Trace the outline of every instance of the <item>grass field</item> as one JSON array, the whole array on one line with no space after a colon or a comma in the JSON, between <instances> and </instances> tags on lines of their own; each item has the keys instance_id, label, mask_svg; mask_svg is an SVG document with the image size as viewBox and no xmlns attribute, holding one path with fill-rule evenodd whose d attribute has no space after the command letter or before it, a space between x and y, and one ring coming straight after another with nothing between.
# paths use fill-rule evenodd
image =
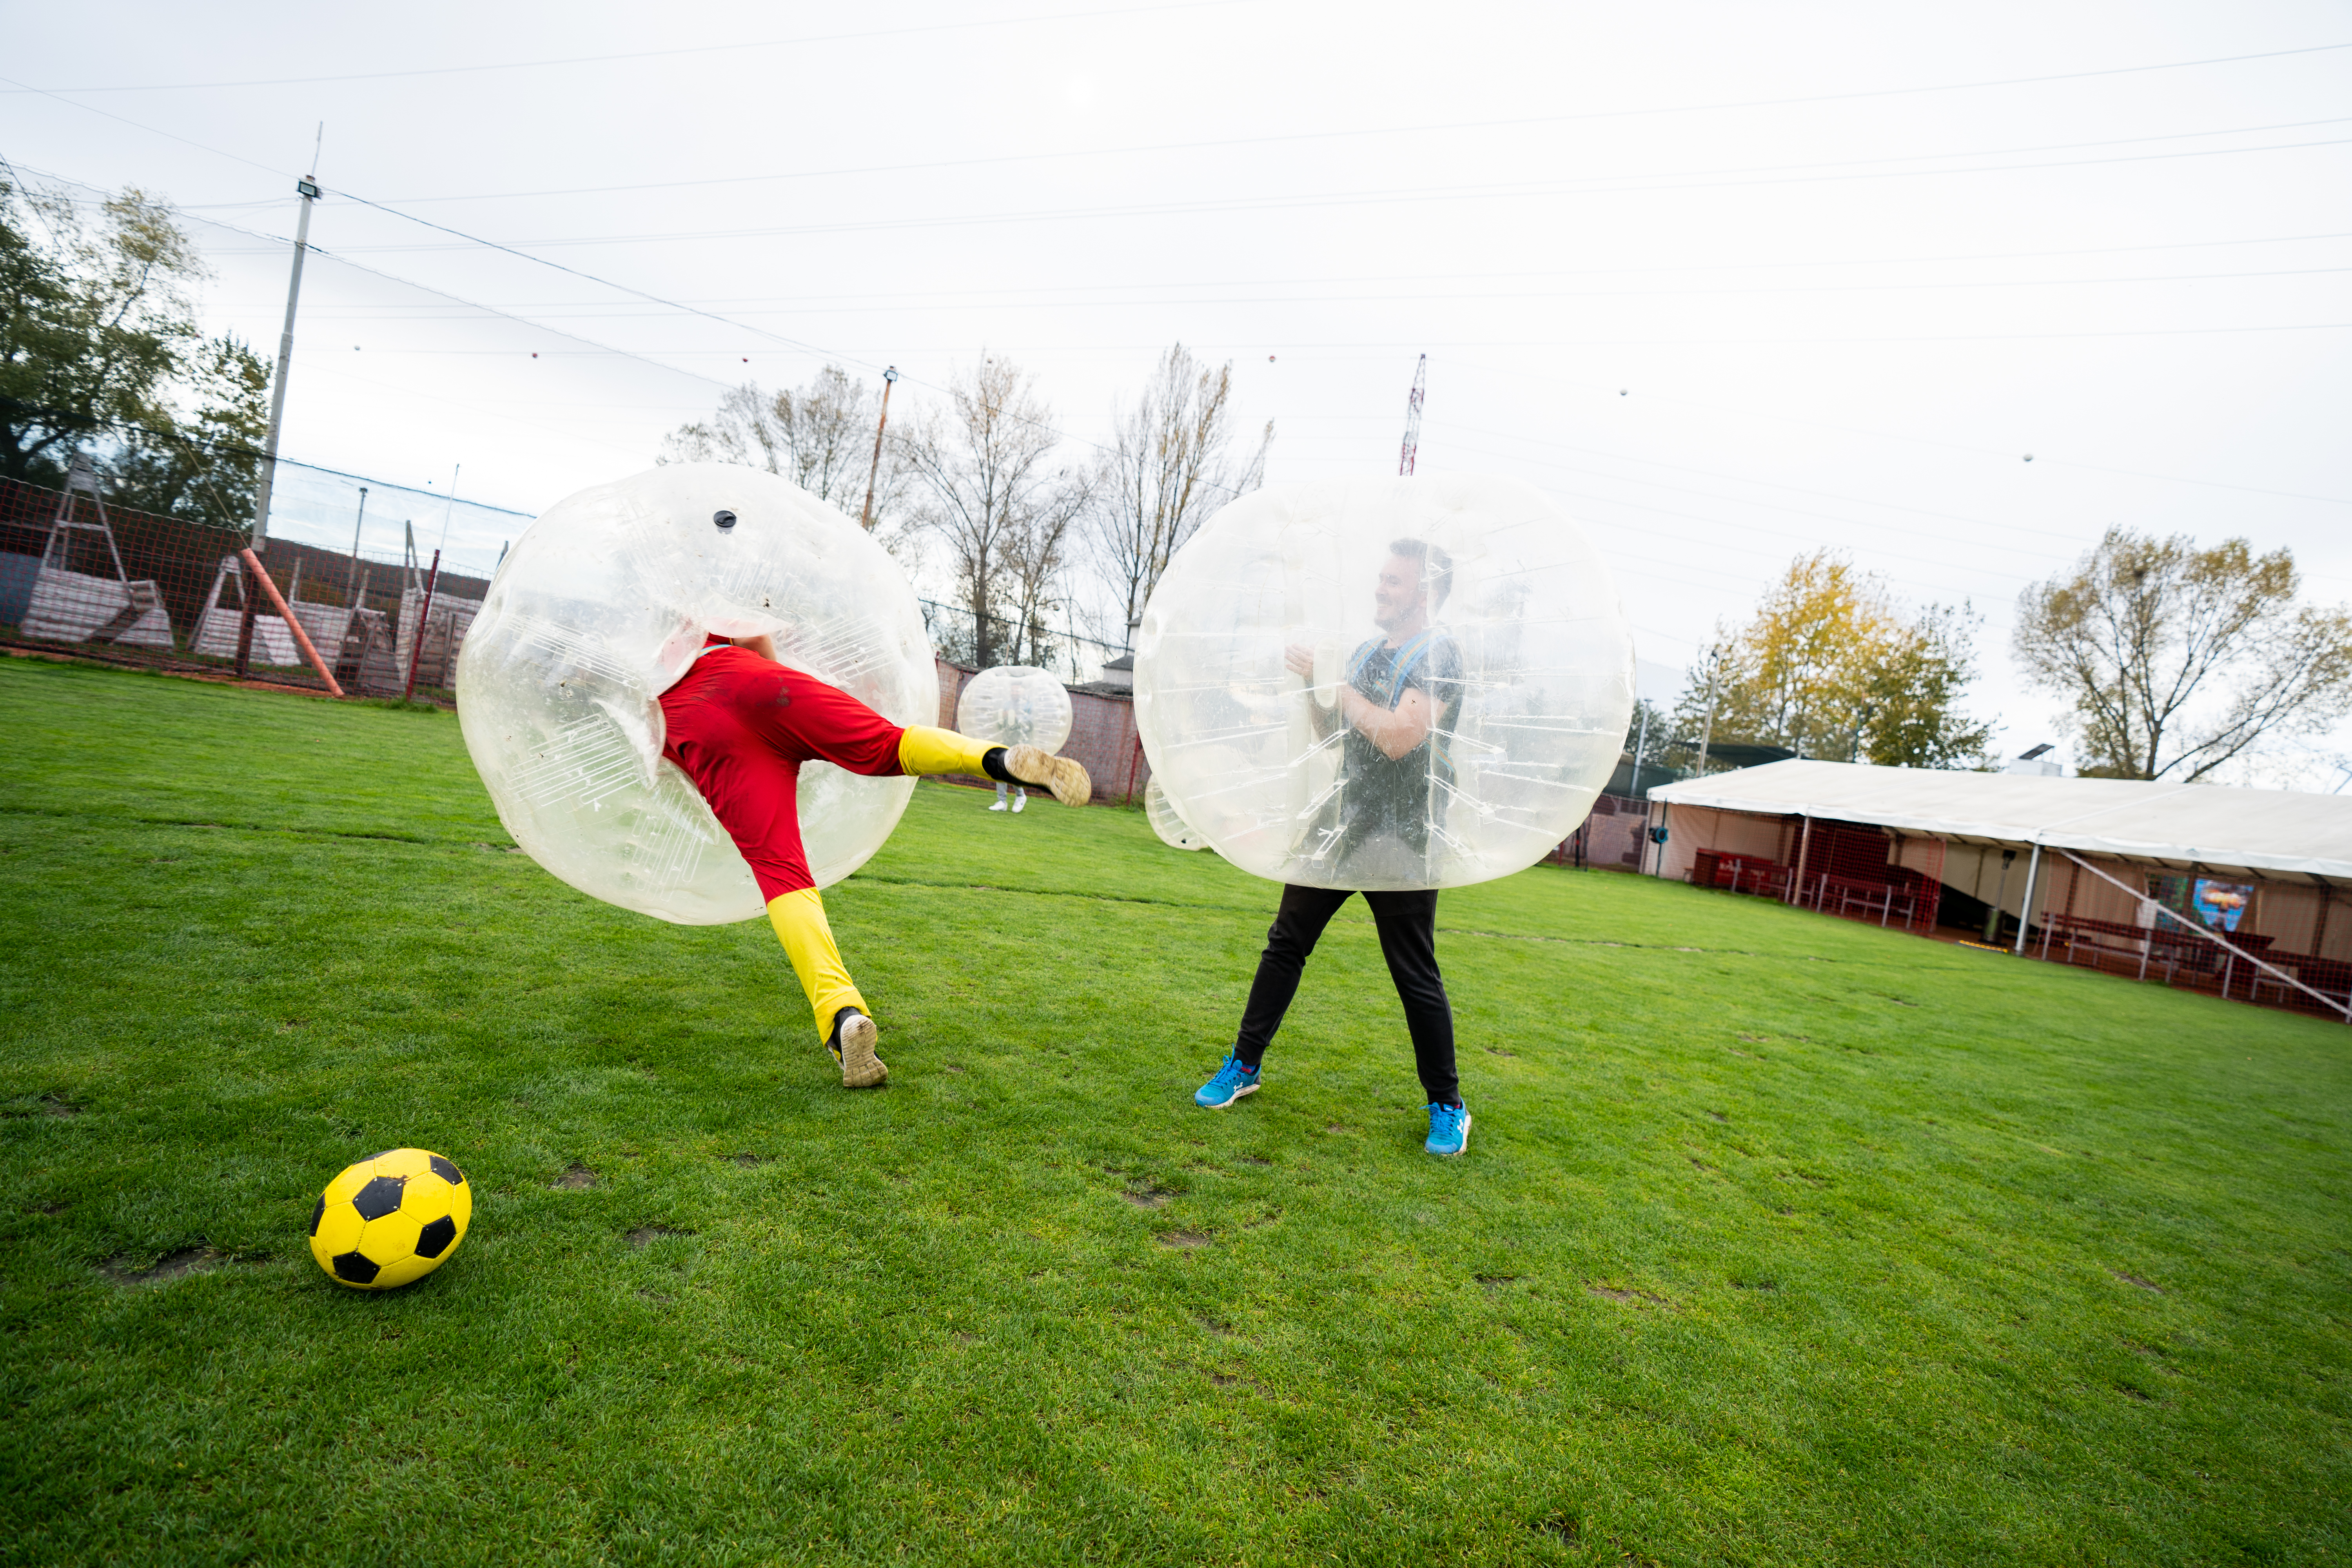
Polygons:
<instances>
[{"instance_id":1,"label":"grass field","mask_svg":"<svg viewBox=\"0 0 2352 1568\"><path fill-rule=\"evenodd\" d=\"M2343 1026L1906 939L1719 894L1550 868L1443 899L1440 931L1476 1130L1466 1159L1430 1160L1402 1024L1360 905L1331 931L1255 1098L1212 1115L1187 1098L1229 1041L1274 893L1213 858L1163 850L1130 811L985 813L986 795L927 784L883 855L827 898L840 942L883 1022L887 1090L845 1094L765 925L679 930L583 900L509 849L447 715L352 707L82 668L0 660L0 1561L11 1563L2275 1563L2343 1561L2352 1542L2352 1033ZM302 1234L317 1189L352 1158L405 1143L452 1155L478 1189L472 1235L436 1275L382 1297L341 1290L310 1262Z\"/></svg>"}]
</instances>

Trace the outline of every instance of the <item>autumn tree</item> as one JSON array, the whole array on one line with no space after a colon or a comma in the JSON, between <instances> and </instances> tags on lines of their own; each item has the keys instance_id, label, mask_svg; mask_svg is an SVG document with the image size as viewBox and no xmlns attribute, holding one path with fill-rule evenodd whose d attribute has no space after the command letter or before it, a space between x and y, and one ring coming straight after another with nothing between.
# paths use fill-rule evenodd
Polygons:
<instances>
[{"instance_id":1,"label":"autumn tree","mask_svg":"<svg viewBox=\"0 0 2352 1568\"><path fill-rule=\"evenodd\" d=\"M234 336L205 337L196 323L196 295L209 270L170 207L133 188L105 201L92 221L61 191L19 186L0 163L0 474L33 484L58 485L77 455L89 455L110 479L112 498L135 508L240 527L251 522L260 446L266 436L268 370Z\"/></svg>"},{"instance_id":2,"label":"autumn tree","mask_svg":"<svg viewBox=\"0 0 2352 1568\"><path fill-rule=\"evenodd\" d=\"M2352 711L2352 615L2344 608L2297 605L2298 578L2291 552L2284 548L2259 556L2242 538L2201 550L2188 537L2158 538L2113 528L2076 566L2023 592L2013 647L2031 681L2069 700L2083 773L2117 778L2200 780L2267 739L2307 737Z\"/></svg>"},{"instance_id":3,"label":"autumn tree","mask_svg":"<svg viewBox=\"0 0 2352 1568\"><path fill-rule=\"evenodd\" d=\"M863 516L869 475L874 482L873 528L896 516L904 498L908 475L898 445L885 442L877 472L875 445L882 392L829 363L804 387L768 393L752 382L727 392L711 419L683 425L664 440L664 461L718 461L761 468L782 476L853 517Z\"/></svg>"},{"instance_id":4,"label":"autumn tree","mask_svg":"<svg viewBox=\"0 0 2352 1568\"><path fill-rule=\"evenodd\" d=\"M1090 492L1086 474L1055 460L1060 439L1029 375L1002 357L990 357L951 383L948 408L929 407L902 425L897 442L910 478L913 525L945 547L960 601L974 623L973 658L982 668L1016 658L1035 641L1032 629L1052 605L1068 535Z\"/></svg>"},{"instance_id":5,"label":"autumn tree","mask_svg":"<svg viewBox=\"0 0 2352 1568\"><path fill-rule=\"evenodd\" d=\"M1805 756L1916 767L1973 766L1990 741L1990 727L1969 720L1958 706L1974 674L1972 638L1979 619L1965 606L1932 605L1908 616L1876 578L1830 550L1798 558L1766 595L1751 622L1721 634L1713 681L1694 680L1675 716L1678 740L1695 746L1713 695L1713 739L1781 747Z\"/></svg>"},{"instance_id":6,"label":"autumn tree","mask_svg":"<svg viewBox=\"0 0 2352 1568\"><path fill-rule=\"evenodd\" d=\"M1269 420L1251 447L1234 421L1231 363L1212 369L1178 343L1163 353L1133 408L1114 410L1114 442L1102 462L1086 518L1097 567L1108 584L1130 638L1152 592L1176 551L1225 502L1261 485L1274 426Z\"/></svg>"}]
</instances>

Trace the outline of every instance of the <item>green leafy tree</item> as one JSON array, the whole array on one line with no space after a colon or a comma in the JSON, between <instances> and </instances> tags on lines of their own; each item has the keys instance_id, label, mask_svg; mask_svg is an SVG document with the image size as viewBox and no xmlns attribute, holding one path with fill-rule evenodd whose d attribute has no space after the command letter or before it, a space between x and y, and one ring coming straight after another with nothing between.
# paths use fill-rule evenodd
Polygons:
<instances>
[{"instance_id":1,"label":"green leafy tree","mask_svg":"<svg viewBox=\"0 0 2352 1568\"><path fill-rule=\"evenodd\" d=\"M268 369L234 337L205 337L195 321L195 291L209 272L169 206L133 188L106 201L93 222L63 192L19 186L0 165L0 474L36 484L58 485L76 454L89 454L110 477L114 498L128 506L234 525L249 523L257 471L255 452L266 432Z\"/></svg>"},{"instance_id":2,"label":"green leafy tree","mask_svg":"<svg viewBox=\"0 0 2352 1568\"><path fill-rule=\"evenodd\" d=\"M1971 637L1978 619L1967 606L1929 605L1916 615L1907 615L1875 577L1832 551L1799 557L1766 594L1754 617L1743 627L1720 632L1713 682L1696 674L1676 710L1675 729L1692 744L1706 727L1710 695L1715 704L1712 739L1785 748L1804 756L1918 767L1976 766L1990 738L1990 727L1969 720L1958 706L1975 672Z\"/></svg>"},{"instance_id":3,"label":"green leafy tree","mask_svg":"<svg viewBox=\"0 0 2352 1568\"><path fill-rule=\"evenodd\" d=\"M2032 683L2071 700L2081 770L2094 776L2200 779L2266 740L2315 735L2352 710L2352 613L2342 606L2298 605L2299 581L2289 550L2257 556L2243 538L2202 550L2186 537L2158 538L2113 528L2074 568L2025 590L2013 650Z\"/></svg>"}]
</instances>

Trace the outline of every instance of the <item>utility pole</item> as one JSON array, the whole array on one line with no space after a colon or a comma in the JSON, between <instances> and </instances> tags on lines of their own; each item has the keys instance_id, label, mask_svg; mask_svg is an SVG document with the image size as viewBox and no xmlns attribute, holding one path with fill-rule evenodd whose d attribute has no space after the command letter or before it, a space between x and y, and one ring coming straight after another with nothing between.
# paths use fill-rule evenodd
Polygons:
<instances>
[{"instance_id":1,"label":"utility pole","mask_svg":"<svg viewBox=\"0 0 2352 1568\"><path fill-rule=\"evenodd\" d=\"M1864 703L1859 707L1854 722L1850 731L1848 763L1853 763L1858 758L1859 731L1874 717L1877 710L1875 704Z\"/></svg>"},{"instance_id":2,"label":"utility pole","mask_svg":"<svg viewBox=\"0 0 2352 1568\"><path fill-rule=\"evenodd\" d=\"M881 399L877 435L869 474L869 484L861 518L861 525L869 531L873 526L872 509L876 486L878 479L878 465L887 423L887 405L892 386L899 375L894 365L887 367L883 374L885 385Z\"/></svg>"},{"instance_id":3,"label":"utility pole","mask_svg":"<svg viewBox=\"0 0 2352 1568\"><path fill-rule=\"evenodd\" d=\"M1411 477L1414 474L1425 390L1427 355L1423 353L1420 357L1408 401L1408 415L1401 452L1400 477Z\"/></svg>"},{"instance_id":4,"label":"utility pole","mask_svg":"<svg viewBox=\"0 0 2352 1568\"><path fill-rule=\"evenodd\" d=\"M361 542L365 504L370 487L361 486L359 489L359 500L354 530L354 540L347 587L355 593L358 579ZM357 602L355 595L352 600L352 606L356 611Z\"/></svg>"},{"instance_id":5,"label":"utility pole","mask_svg":"<svg viewBox=\"0 0 2352 1568\"><path fill-rule=\"evenodd\" d=\"M1708 650L1708 696L1706 711L1695 776L1704 778L1711 742L1711 732L1718 695L1721 648L1718 644Z\"/></svg>"},{"instance_id":6,"label":"utility pole","mask_svg":"<svg viewBox=\"0 0 2352 1568\"><path fill-rule=\"evenodd\" d=\"M1640 725L1632 779L1629 787L1634 799L1643 799L1640 781L1646 744L1646 734L1649 709L1647 703L1638 703L1640 710Z\"/></svg>"},{"instance_id":7,"label":"utility pole","mask_svg":"<svg viewBox=\"0 0 2352 1568\"><path fill-rule=\"evenodd\" d=\"M300 202L287 308L273 385L270 418L258 484L250 549L257 561L265 551L277 458L278 451L301 278L312 207L321 192L315 180L316 151L314 147L313 172L297 182ZM240 679L248 673L250 650L258 604L251 586L247 584L235 668Z\"/></svg>"}]
</instances>

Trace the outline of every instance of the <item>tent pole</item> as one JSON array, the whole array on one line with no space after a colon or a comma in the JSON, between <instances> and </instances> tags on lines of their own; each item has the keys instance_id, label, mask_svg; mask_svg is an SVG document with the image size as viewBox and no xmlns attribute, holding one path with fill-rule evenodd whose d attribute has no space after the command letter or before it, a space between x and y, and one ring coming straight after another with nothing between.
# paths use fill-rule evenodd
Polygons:
<instances>
[{"instance_id":1,"label":"tent pole","mask_svg":"<svg viewBox=\"0 0 2352 1568\"><path fill-rule=\"evenodd\" d=\"M2013 955L2022 955L2026 945L2042 848L2038 841L2032 845L2029 864L2028 878L2021 901L2020 926L2012 951Z\"/></svg>"},{"instance_id":2,"label":"tent pole","mask_svg":"<svg viewBox=\"0 0 2352 1568\"><path fill-rule=\"evenodd\" d=\"M1802 816L1803 825L1796 863L1791 868L1789 887L1784 896L1784 903L1801 904L1801 879L1805 864L1809 857L1810 837L1812 819L1808 813Z\"/></svg>"}]
</instances>

